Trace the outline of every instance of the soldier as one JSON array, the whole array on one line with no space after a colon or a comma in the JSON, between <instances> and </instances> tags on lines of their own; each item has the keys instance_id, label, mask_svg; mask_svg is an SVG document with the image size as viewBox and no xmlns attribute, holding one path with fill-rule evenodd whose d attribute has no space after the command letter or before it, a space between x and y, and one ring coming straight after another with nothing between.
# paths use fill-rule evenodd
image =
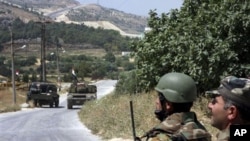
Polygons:
<instances>
[{"instance_id":1,"label":"soldier","mask_svg":"<svg viewBox=\"0 0 250 141\"><path fill-rule=\"evenodd\" d=\"M220 141L229 141L230 139L230 125L237 124L250 124L250 80L245 78L238 78L233 76L229 76L221 80L221 84L217 90L211 91L207 91L207 94L211 94L209 95L212 96L212 101L207 105L211 112L211 125L220 130L220 131L217 135L217 140Z\"/></svg>"},{"instance_id":2,"label":"soldier","mask_svg":"<svg viewBox=\"0 0 250 141\"><path fill-rule=\"evenodd\" d=\"M197 90L196 85L193 79L189 76L185 74L181 73L168 73L161 77L155 89L158 93L158 97L156 101L156 105L155 116L162 122L156 126L140 138L136 138L139 140L146 137L146 140L157 141L185 141L189 140L196 141L211 141L211 136L206 130L202 124L198 121L195 113L190 111L191 108L197 96Z\"/></svg>"}]
</instances>

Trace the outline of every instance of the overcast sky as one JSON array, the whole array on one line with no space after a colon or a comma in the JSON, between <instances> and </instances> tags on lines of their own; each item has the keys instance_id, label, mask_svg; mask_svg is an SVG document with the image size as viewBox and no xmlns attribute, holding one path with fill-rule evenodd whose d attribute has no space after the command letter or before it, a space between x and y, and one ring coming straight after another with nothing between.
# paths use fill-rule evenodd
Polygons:
<instances>
[{"instance_id":1,"label":"overcast sky","mask_svg":"<svg viewBox=\"0 0 250 141\"><path fill-rule=\"evenodd\" d=\"M169 12L170 9L180 8L183 2L183 0L76 0L78 1L82 4L88 4L93 3L101 5L108 8L112 8L129 13L144 16L148 16L149 11L150 9L152 10L156 9L157 11L157 13Z\"/></svg>"}]
</instances>

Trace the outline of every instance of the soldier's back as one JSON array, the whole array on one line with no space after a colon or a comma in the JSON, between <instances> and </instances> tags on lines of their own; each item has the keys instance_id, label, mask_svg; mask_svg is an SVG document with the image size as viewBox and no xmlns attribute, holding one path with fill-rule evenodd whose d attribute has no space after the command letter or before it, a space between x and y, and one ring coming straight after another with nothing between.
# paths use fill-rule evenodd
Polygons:
<instances>
[{"instance_id":1,"label":"soldier's back","mask_svg":"<svg viewBox=\"0 0 250 141\"><path fill-rule=\"evenodd\" d=\"M173 114L167 118L160 124L154 128L149 132L148 131L147 139L145 140L152 141L186 141L190 140L195 141L211 141L211 136L206 130L203 125L201 125L199 121L196 118L196 117L195 113L191 112L186 112L188 113L177 113Z\"/></svg>"}]
</instances>

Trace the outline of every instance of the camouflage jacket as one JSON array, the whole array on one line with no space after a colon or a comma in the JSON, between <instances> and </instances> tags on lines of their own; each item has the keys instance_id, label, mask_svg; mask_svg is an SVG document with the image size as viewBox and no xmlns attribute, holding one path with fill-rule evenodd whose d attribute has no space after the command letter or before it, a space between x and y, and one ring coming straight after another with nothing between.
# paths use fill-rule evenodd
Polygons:
<instances>
[{"instance_id":1,"label":"camouflage jacket","mask_svg":"<svg viewBox=\"0 0 250 141\"><path fill-rule=\"evenodd\" d=\"M216 137L217 137L217 141L229 141L230 139L230 132L228 128L224 130L219 132Z\"/></svg>"},{"instance_id":2,"label":"camouflage jacket","mask_svg":"<svg viewBox=\"0 0 250 141\"><path fill-rule=\"evenodd\" d=\"M186 141L190 140L195 141L211 141L211 136L206 130L202 124L197 120L196 115L194 112L188 112L184 113L175 113L166 118L165 120L145 134L144 137L147 137L146 141Z\"/></svg>"}]
</instances>

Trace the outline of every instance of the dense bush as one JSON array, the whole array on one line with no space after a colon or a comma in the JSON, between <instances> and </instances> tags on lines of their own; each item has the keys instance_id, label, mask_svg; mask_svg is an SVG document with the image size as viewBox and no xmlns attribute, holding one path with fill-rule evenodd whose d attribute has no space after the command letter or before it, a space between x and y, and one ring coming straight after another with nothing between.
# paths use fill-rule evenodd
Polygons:
<instances>
[{"instance_id":1,"label":"dense bush","mask_svg":"<svg viewBox=\"0 0 250 141\"><path fill-rule=\"evenodd\" d=\"M234 75L243 77L244 72L241 68L249 63L250 45L250 40L249 36L250 26L249 19L250 21L250 6L249 1L242 1L238 0L232 1L196 0L185 0L180 10L172 10L171 12L158 15L155 11L151 11L148 24L151 29L145 36L143 39L133 44L132 47L135 56L138 61L137 66L139 70L138 77L140 86L146 89L150 89L154 87L161 76L169 72L183 72L193 77L199 84L199 89L202 91L218 86L219 80L226 75Z\"/></svg>"},{"instance_id":2,"label":"dense bush","mask_svg":"<svg viewBox=\"0 0 250 141\"><path fill-rule=\"evenodd\" d=\"M140 91L141 91L140 86L139 88L136 72L138 70L131 70L133 71L129 71L120 73L118 81L116 85L115 92L117 94L135 94Z\"/></svg>"}]
</instances>

